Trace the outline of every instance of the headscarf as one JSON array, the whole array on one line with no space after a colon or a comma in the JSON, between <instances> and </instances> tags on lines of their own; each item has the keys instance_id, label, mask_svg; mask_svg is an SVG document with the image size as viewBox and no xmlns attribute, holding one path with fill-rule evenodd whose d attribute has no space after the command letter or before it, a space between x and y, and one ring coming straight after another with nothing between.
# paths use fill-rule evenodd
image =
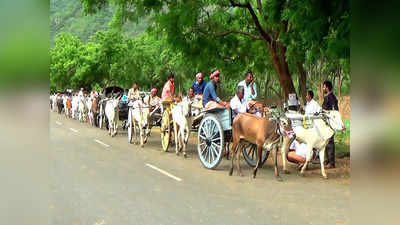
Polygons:
<instances>
[{"instance_id":1,"label":"headscarf","mask_svg":"<svg viewBox=\"0 0 400 225\"><path fill-rule=\"evenodd\" d=\"M203 74L200 72L196 74L196 78L198 79L203 78Z\"/></svg>"},{"instance_id":2,"label":"headscarf","mask_svg":"<svg viewBox=\"0 0 400 225\"><path fill-rule=\"evenodd\" d=\"M217 70L215 71L211 74L210 75L210 79L213 79L215 76L220 74L221 73Z\"/></svg>"},{"instance_id":3,"label":"headscarf","mask_svg":"<svg viewBox=\"0 0 400 225\"><path fill-rule=\"evenodd\" d=\"M152 88L151 91L151 93L155 92L156 93L157 92L157 88Z\"/></svg>"}]
</instances>

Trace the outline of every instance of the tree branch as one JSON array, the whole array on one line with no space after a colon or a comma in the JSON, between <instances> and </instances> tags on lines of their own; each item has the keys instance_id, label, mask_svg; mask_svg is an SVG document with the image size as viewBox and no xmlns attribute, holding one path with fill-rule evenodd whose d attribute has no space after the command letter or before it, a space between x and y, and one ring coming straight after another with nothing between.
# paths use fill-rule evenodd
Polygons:
<instances>
[{"instance_id":1,"label":"tree branch","mask_svg":"<svg viewBox=\"0 0 400 225\"><path fill-rule=\"evenodd\" d=\"M229 0L231 4L232 8L233 7L247 8L254 22L257 29L258 30L265 41L270 44L271 42L271 38L269 34L263 29L256 14L254 10L248 1L246 4L235 3L233 0Z\"/></svg>"},{"instance_id":2,"label":"tree branch","mask_svg":"<svg viewBox=\"0 0 400 225\"><path fill-rule=\"evenodd\" d=\"M236 3L232 0L229 0L232 6L235 7L247 8L247 6L249 3L244 4Z\"/></svg>"},{"instance_id":3,"label":"tree branch","mask_svg":"<svg viewBox=\"0 0 400 225\"><path fill-rule=\"evenodd\" d=\"M231 31L226 31L222 33L216 34L214 35L217 37L223 37L228 35L234 33L245 35L255 40L262 40L262 37L246 32L238 30L229 30Z\"/></svg>"},{"instance_id":4,"label":"tree branch","mask_svg":"<svg viewBox=\"0 0 400 225\"><path fill-rule=\"evenodd\" d=\"M265 16L264 11L262 9L262 5L261 0L257 0L257 8L260 14L264 19Z\"/></svg>"}]
</instances>

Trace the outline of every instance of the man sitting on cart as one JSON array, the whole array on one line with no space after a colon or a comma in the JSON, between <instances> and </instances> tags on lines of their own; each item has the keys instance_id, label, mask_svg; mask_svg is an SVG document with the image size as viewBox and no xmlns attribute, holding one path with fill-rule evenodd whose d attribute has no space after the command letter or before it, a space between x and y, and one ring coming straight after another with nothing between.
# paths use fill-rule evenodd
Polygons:
<instances>
[{"instance_id":1,"label":"man sitting on cart","mask_svg":"<svg viewBox=\"0 0 400 225\"><path fill-rule=\"evenodd\" d=\"M200 72L196 74L196 80L193 82L192 87L194 90L194 94L197 95L199 94L202 95L204 91L205 85L206 87L206 83L203 79L203 74Z\"/></svg>"},{"instance_id":2,"label":"man sitting on cart","mask_svg":"<svg viewBox=\"0 0 400 225\"><path fill-rule=\"evenodd\" d=\"M161 98L157 96L157 92L158 92L157 88L152 88L151 90L150 103L150 107L151 107L150 111L153 111L155 108L160 106Z\"/></svg>"},{"instance_id":3,"label":"man sitting on cart","mask_svg":"<svg viewBox=\"0 0 400 225\"><path fill-rule=\"evenodd\" d=\"M248 105L244 98L244 87L242 86L238 86L237 89L235 96L230 100L230 106L232 110L232 118L236 117L239 113L246 113L248 109Z\"/></svg>"},{"instance_id":4,"label":"man sitting on cart","mask_svg":"<svg viewBox=\"0 0 400 225\"><path fill-rule=\"evenodd\" d=\"M134 86L130 89L129 88L128 96L128 100L133 102L134 101L138 100L139 98L140 100L140 96L139 87L136 82L132 85Z\"/></svg>"},{"instance_id":5,"label":"man sitting on cart","mask_svg":"<svg viewBox=\"0 0 400 225\"><path fill-rule=\"evenodd\" d=\"M128 89L127 89L123 92L120 103L120 108L124 107L124 106L128 105L129 101L128 100L127 92L128 94Z\"/></svg>"},{"instance_id":6,"label":"man sitting on cart","mask_svg":"<svg viewBox=\"0 0 400 225\"><path fill-rule=\"evenodd\" d=\"M203 95L203 106L205 109L217 107L229 107L229 104L223 101L217 96L216 89L218 82L219 84L220 78L220 71L216 70L210 74L210 80L207 84L204 90Z\"/></svg>"},{"instance_id":7,"label":"man sitting on cart","mask_svg":"<svg viewBox=\"0 0 400 225\"><path fill-rule=\"evenodd\" d=\"M194 87L190 87L187 95L184 99L189 100L191 102L192 110L191 108L192 116L196 116L200 114L200 110L203 108L201 99L196 98L194 89L192 88Z\"/></svg>"},{"instance_id":8,"label":"man sitting on cart","mask_svg":"<svg viewBox=\"0 0 400 225\"><path fill-rule=\"evenodd\" d=\"M166 101L167 100L172 101L174 96L174 75L175 74L171 73L168 78L168 80L163 87L161 98L162 101Z\"/></svg>"},{"instance_id":9,"label":"man sitting on cart","mask_svg":"<svg viewBox=\"0 0 400 225\"><path fill-rule=\"evenodd\" d=\"M232 110L232 118L236 117L239 113L245 113L247 112L255 115L259 117L262 117L260 116L255 108L250 108L248 103L244 97L245 89L246 88L242 86L238 86L237 89L236 95L230 100L230 106Z\"/></svg>"},{"instance_id":10,"label":"man sitting on cart","mask_svg":"<svg viewBox=\"0 0 400 225\"><path fill-rule=\"evenodd\" d=\"M126 94L130 91L127 89L126 89L123 94L121 98L121 101L124 102L128 103L128 95Z\"/></svg>"},{"instance_id":11,"label":"man sitting on cart","mask_svg":"<svg viewBox=\"0 0 400 225\"><path fill-rule=\"evenodd\" d=\"M155 121L156 125L161 119L161 111L162 107L161 102L161 98L157 96L157 92L158 92L157 88L153 88L151 89L150 102L149 100L150 108L150 121Z\"/></svg>"}]
</instances>

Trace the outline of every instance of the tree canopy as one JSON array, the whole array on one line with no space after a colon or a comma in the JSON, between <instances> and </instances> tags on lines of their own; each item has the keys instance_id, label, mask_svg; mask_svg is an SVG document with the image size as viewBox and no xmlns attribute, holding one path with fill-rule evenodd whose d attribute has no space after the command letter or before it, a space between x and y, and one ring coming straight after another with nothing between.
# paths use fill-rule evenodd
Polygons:
<instances>
[{"instance_id":1,"label":"tree canopy","mask_svg":"<svg viewBox=\"0 0 400 225\"><path fill-rule=\"evenodd\" d=\"M314 89L321 91L320 86L324 79L332 79L341 92L342 84L348 92L350 77L349 63L350 53L350 15L349 2L344 0L334 1L308 0L251 0L247 1L231 0L184 1L138 0L81 0L83 12L87 14L97 14L106 7L115 7L112 23L107 31L100 31L93 35L85 43L69 33L59 33L56 37L54 46L51 50L51 81L54 88L103 87L110 84L120 85L127 88L135 81L145 88L156 87L161 88L169 72L174 72L178 78L176 80L179 92L186 90L194 79L194 75L200 71L207 75L214 69L219 69L222 74L222 95L232 96L238 81L243 80L247 70L253 71L259 88L259 97L264 98L275 96L284 100L288 93L297 92L304 98L306 89ZM143 20L149 21L147 30L136 37L128 36L122 32L121 27L128 22L139 23Z\"/></svg>"}]
</instances>

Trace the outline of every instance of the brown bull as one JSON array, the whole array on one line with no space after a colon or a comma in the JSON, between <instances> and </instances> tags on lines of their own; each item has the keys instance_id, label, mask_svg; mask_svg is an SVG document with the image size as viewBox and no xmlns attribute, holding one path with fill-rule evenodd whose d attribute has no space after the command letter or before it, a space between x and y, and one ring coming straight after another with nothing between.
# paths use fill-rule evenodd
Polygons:
<instances>
[{"instance_id":1,"label":"brown bull","mask_svg":"<svg viewBox=\"0 0 400 225\"><path fill-rule=\"evenodd\" d=\"M240 176L243 176L239 165L240 161L240 155L241 151L237 151L243 148L243 144L249 142L257 145L257 162L256 166L253 171L253 178L256 178L257 169L262 166L261 159L262 151L266 148L274 151L275 177L280 181L279 173L277 165L277 152L280 140L281 133L286 133L285 131L291 130L291 123L288 119L281 117L275 121L271 121L267 118L260 118L248 113L242 113L235 117L233 121L232 130L233 141L231 149L232 159L231 167L228 175L232 175L233 171L233 162L236 155L237 159L237 169Z\"/></svg>"}]
</instances>

